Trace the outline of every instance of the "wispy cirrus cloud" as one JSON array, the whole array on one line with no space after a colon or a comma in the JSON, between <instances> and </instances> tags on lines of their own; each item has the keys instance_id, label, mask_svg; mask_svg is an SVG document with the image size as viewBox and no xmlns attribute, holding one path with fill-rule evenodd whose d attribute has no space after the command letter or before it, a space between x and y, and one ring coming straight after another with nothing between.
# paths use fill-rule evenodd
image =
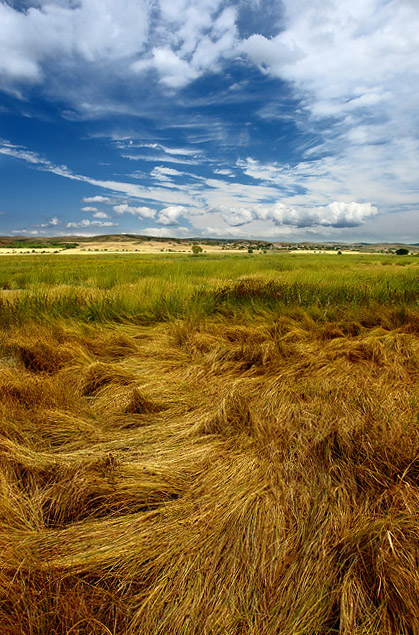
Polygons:
<instances>
[{"instance_id":1,"label":"wispy cirrus cloud","mask_svg":"<svg viewBox=\"0 0 419 635\"><path fill-rule=\"evenodd\" d=\"M37 169L51 173L69 179L87 183L105 190L109 190L116 194L124 194L136 199L146 199L156 201L161 204L168 203L180 203L188 205L196 204L194 198L186 192L174 191L169 191L163 188L143 186L135 183L114 180L98 179L84 175L74 173L66 166L58 166L36 153L15 145L11 144L7 141L0 141L0 153L28 163Z\"/></svg>"},{"instance_id":2,"label":"wispy cirrus cloud","mask_svg":"<svg viewBox=\"0 0 419 635\"><path fill-rule=\"evenodd\" d=\"M72 173L66 166L60 166L54 164L37 153L26 149L27 148L10 143L9 141L0 139L0 154L2 154L14 158L22 160L37 167L38 169L53 173L60 176L75 180L80 180L82 177Z\"/></svg>"},{"instance_id":3,"label":"wispy cirrus cloud","mask_svg":"<svg viewBox=\"0 0 419 635\"><path fill-rule=\"evenodd\" d=\"M192 156L196 157L202 154L202 150L197 149L193 148L176 148L167 146L160 143L141 143L137 144L130 142L127 147L134 147L146 148L154 150L162 151L166 154L176 156Z\"/></svg>"}]
</instances>

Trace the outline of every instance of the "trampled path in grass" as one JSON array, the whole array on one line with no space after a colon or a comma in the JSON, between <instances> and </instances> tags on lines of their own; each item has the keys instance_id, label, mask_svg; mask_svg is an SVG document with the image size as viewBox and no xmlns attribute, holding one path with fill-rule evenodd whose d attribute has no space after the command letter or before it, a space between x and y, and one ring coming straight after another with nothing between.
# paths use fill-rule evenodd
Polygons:
<instances>
[{"instance_id":1,"label":"trampled path in grass","mask_svg":"<svg viewBox=\"0 0 419 635\"><path fill-rule=\"evenodd\" d=\"M49 289L21 279L16 294L3 298L3 325L0 341L0 542L0 625L5 635L87 633L137 634L324 635L333 633L395 635L419 633L418 509L419 501L419 323L416 260L395 266L360 258L347 273L338 261L336 270L324 270L307 256L285 271L273 258L264 272L246 259L182 260L131 260L131 267L156 267L152 297L135 298L145 280L125 281L117 264L105 272L120 278L115 284L98 290L94 273L84 281L55 284L63 273L44 260ZM134 308L115 321L105 301L103 312L87 310L106 293ZM61 302L66 293L79 300L74 309ZM178 302L156 291L159 279ZM47 312L55 299L60 310Z\"/></svg>"}]
</instances>

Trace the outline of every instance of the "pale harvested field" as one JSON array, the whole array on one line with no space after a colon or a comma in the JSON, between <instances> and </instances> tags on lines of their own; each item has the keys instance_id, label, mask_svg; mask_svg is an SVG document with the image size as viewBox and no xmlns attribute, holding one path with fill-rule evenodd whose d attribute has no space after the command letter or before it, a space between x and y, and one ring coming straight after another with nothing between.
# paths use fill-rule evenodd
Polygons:
<instances>
[{"instance_id":1,"label":"pale harvested field","mask_svg":"<svg viewBox=\"0 0 419 635\"><path fill-rule=\"evenodd\" d=\"M141 243L137 241L123 241L107 242L109 241L86 243L82 243L76 248L70 249L46 248L32 249L18 248L14 249L8 248L0 248L0 255L10 255L49 254L57 253L70 255L74 254L133 253L162 253L162 250L172 250L172 252L185 253L191 253L191 245L178 244L169 240L164 242L153 241L149 241ZM230 251L236 254L237 250L223 250L219 245L199 243L206 253L228 253Z\"/></svg>"}]
</instances>

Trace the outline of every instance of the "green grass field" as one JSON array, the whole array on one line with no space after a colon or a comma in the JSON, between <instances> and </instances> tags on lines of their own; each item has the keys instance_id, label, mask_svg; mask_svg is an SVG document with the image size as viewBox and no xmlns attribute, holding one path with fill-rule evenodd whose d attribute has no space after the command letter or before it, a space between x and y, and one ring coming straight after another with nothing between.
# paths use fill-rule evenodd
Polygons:
<instances>
[{"instance_id":1,"label":"green grass field","mask_svg":"<svg viewBox=\"0 0 419 635\"><path fill-rule=\"evenodd\" d=\"M418 257L370 256L339 256L264 254L260 255L208 256L173 255L149 256L36 256L17 259L12 257L0 259L0 288L6 291L1 298L0 310L3 323L17 322L32 319L71 318L85 321L149 323L176 318L198 318L236 314L253 319L253 315L266 310L271 312L300 307L313 314L333 318L343 310L355 310L376 304L397 307L417 307L419 284L418 280L419 262Z\"/></svg>"},{"instance_id":2,"label":"green grass field","mask_svg":"<svg viewBox=\"0 0 419 635\"><path fill-rule=\"evenodd\" d=\"M419 635L419 257L269 254L221 255L76 255L0 257L0 635L338 635Z\"/></svg>"}]
</instances>

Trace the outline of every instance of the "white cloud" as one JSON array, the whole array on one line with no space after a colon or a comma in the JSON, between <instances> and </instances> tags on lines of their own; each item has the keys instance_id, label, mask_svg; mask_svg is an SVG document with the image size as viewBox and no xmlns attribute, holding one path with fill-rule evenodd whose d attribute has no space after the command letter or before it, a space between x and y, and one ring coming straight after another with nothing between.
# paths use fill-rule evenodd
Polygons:
<instances>
[{"instance_id":1,"label":"white cloud","mask_svg":"<svg viewBox=\"0 0 419 635\"><path fill-rule=\"evenodd\" d=\"M154 47L151 56L137 60L130 67L135 72L144 72L152 68L158 73L161 83L171 89L182 88L195 79L205 73L218 71L222 60L231 56L237 44L236 9L232 6L222 9L222 0L180 0L176 3L160 0L160 22L156 31L161 44Z\"/></svg>"},{"instance_id":2,"label":"white cloud","mask_svg":"<svg viewBox=\"0 0 419 635\"><path fill-rule=\"evenodd\" d=\"M249 209L240 207L235 209L225 210L221 206L220 211L224 212L223 215L223 220L227 223L232 226L239 226L250 223L251 221L255 220L255 215L254 211Z\"/></svg>"},{"instance_id":3,"label":"white cloud","mask_svg":"<svg viewBox=\"0 0 419 635\"><path fill-rule=\"evenodd\" d=\"M156 69L160 76L161 83L171 88L181 88L185 86L193 80L197 78L198 74L196 70L185 60L181 59L176 53L169 48L154 48L153 53L152 66ZM135 71L135 64L133 68Z\"/></svg>"},{"instance_id":4,"label":"white cloud","mask_svg":"<svg viewBox=\"0 0 419 635\"><path fill-rule=\"evenodd\" d=\"M282 29L276 36L269 38L254 33L242 43L241 49L252 63L256 63L265 74L288 81L301 105L299 113L291 115L303 131L321 135L323 141L305 150L305 160L294 166L248 164L246 174L294 190L299 185L306 189L306 196L296 199L307 204L326 203L326 198L373 200L383 211L404 203L417 204L419 192L417 177L419 170L419 67L416 62L419 57L419 3L395 0L352 0L349 4L337 0L283 0L284 13ZM289 118L289 112L273 99L260 113L272 119Z\"/></svg>"},{"instance_id":5,"label":"white cloud","mask_svg":"<svg viewBox=\"0 0 419 635\"><path fill-rule=\"evenodd\" d=\"M375 145L374 158L381 161L380 147L410 137L419 127L419 70L416 60L419 56L419 3L406 0L353 0L349 3L335 0L282 0L283 16L280 32L270 39L256 32L241 42L238 30L238 10L245 16L245 3L217 0L83 0L76 2L53 0L39 0L24 12L0 1L0 76L3 88L21 90L25 82L43 82L50 91L66 96L83 116L99 116L110 111L136 113L142 105L122 103L115 94L105 100L102 91L109 96L114 77L127 81L130 72L143 73L153 70L162 85L172 90L179 89L206 73L219 72L224 61L234 59L241 55L265 73L288 82L312 118L321 121L329 116L339 120L339 126L325 133L325 141L337 143L340 151L361 142ZM183 157L185 162L198 151L192 148L174 148L158 143L145 143L142 147L158 150L168 155ZM70 88L64 70L74 69L77 63L79 82L84 85L83 98L79 86ZM372 140L372 122L385 121L380 138ZM275 92L266 107L270 112L275 113ZM322 153L336 154L336 148L329 145ZM84 202L109 202L87 197ZM276 117L285 117L283 109L278 108ZM348 159L354 156L346 149Z\"/></svg>"},{"instance_id":6,"label":"white cloud","mask_svg":"<svg viewBox=\"0 0 419 635\"><path fill-rule=\"evenodd\" d=\"M130 143L129 146L134 147L139 147L162 151L167 154L172 155L189 156L191 155L196 156L202 153L202 151L197 149L185 148L173 148L163 145L159 143L136 144ZM126 145L122 147L127 147Z\"/></svg>"},{"instance_id":7,"label":"white cloud","mask_svg":"<svg viewBox=\"0 0 419 635\"><path fill-rule=\"evenodd\" d=\"M137 154L127 154L123 153L120 155L124 158L134 161L146 161L155 163L158 162L170 163L192 165L196 165L196 160L190 158L186 158L178 156L179 155L174 156L161 154L157 155Z\"/></svg>"},{"instance_id":8,"label":"white cloud","mask_svg":"<svg viewBox=\"0 0 419 635\"><path fill-rule=\"evenodd\" d=\"M56 226L60 224L60 220L59 219L57 216L53 216L48 222L40 224L39 227L52 227Z\"/></svg>"},{"instance_id":9,"label":"white cloud","mask_svg":"<svg viewBox=\"0 0 419 635\"><path fill-rule=\"evenodd\" d=\"M145 0L83 0L79 3L73 4L41 0L38 7L33 6L25 11L20 11L2 2L0 6L0 76L13 80L41 81L45 67L60 60L81 57L90 62L101 62L105 60L117 60L132 56L140 52L146 39L148 31L148 8Z\"/></svg>"},{"instance_id":10,"label":"white cloud","mask_svg":"<svg viewBox=\"0 0 419 635\"><path fill-rule=\"evenodd\" d=\"M186 216L188 211L185 207L181 206L169 206L159 211L156 221L157 223L163 225L178 225L179 218Z\"/></svg>"},{"instance_id":11,"label":"white cloud","mask_svg":"<svg viewBox=\"0 0 419 635\"><path fill-rule=\"evenodd\" d=\"M43 232L37 230L33 230L21 229L19 230L15 230L11 231L11 234L18 235L34 235L34 236L38 235Z\"/></svg>"},{"instance_id":12,"label":"white cloud","mask_svg":"<svg viewBox=\"0 0 419 635\"><path fill-rule=\"evenodd\" d=\"M58 166L45 159L36 153L28 150L20 146L15 145L5 140L0 140L0 154L6 155L15 158L19 159L36 166L38 169L57 174L57 175L76 180L81 180L78 176L73 174L66 166Z\"/></svg>"},{"instance_id":13,"label":"white cloud","mask_svg":"<svg viewBox=\"0 0 419 635\"><path fill-rule=\"evenodd\" d=\"M234 177L234 172L230 169L216 169L215 168L214 173L217 174L224 176Z\"/></svg>"},{"instance_id":14,"label":"white cloud","mask_svg":"<svg viewBox=\"0 0 419 635\"><path fill-rule=\"evenodd\" d=\"M156 210L144 206L134 207L127 204L120 204L113 207L113 209L116 213L121 214L128 213L132 215L137 216L141 218L154 218L156 214Z\"/></svg>"},{"instance_id":15,"label":"white cloud","mask_svg":"<svg viewBox=\"0 0 419 635\"><path fill-rule=\"evenodd\" d=\"M176 169L167 167L160 166L156 166L151 172L151 176L157 179L161 179L165 180L169 177L174 176L181 176L185 175L185 173Z\"/></svg>"},{"instance_id":16,"label":"white cloud","mask_svg":"<svg viewBox=\"0 0 419 635\"><path fill-rule=\"evenodd\" d=\"M382 212L391 211L395 206L406 205L416 205L419 193L417 178L419 171L419 145L396 139L388 145L377 144L360 146L344 143L342 148L335 153L318 159L304 160L294 165L275 163L263 163L250 158L237 162L237 166L241 168L246 175L280 192L282 201L292 205L316 206L329 204L331 200L342 200L348 203L355 198L361 201L372 201Z\"/></svg>"},{"instance_id":17,"label":"white cloud","mask_svg":"<svg viewBox=\"0 0 419 635\"><path fill-rule=\"evenodd\" d=\"M98 211L93 214L93 216L94 218L107 219L109 218L109 215L102 211Z\"/></svg>"},{"instance_id":18,"label":"white cloud","mask_svg":"<svg viewBox=\"0 0 419 635\"><path fill-rule=\"evenodd\" d=\"M321 206L314 208L292 207L280 202L273 205L264 205L256 206L252 209L238 208L227 210L220 208L223 220L230 226L240 226L248 224L255 220L266 221L271 221L277 226L287 225L300 228L317 226L341 228L358 226L378 213L377 208L368 203L358 203L354 202L348 203L335 201L326 206Z\"/></svg>"},{"instance_id":19,"label":"white cloud","mask_svg":"<svg viewBox=\"0 0 419 635\"><path fill-rule=\"evenodd\" d=\"M83 228L95 226L98 227L104 227L117 226L117 224L112 222L104 221L93 221L88 219L84 219L81 221L72 221L67 223L66 226L68 228Z\"/></svg>"},{"instance_id":20,"label":"white cloud","mask_svg":"<svg viewBox=\"0 0 419 635\"><path fill-rule=\"evenodd\" d=\"M88 197L84 197L82 202L89 203L101 203L110 204L113 202L111 198L99 195L95 195L97 196Z\"/></svg>"},{"instance_id":21,"label":"white cloud","mask_svg":"<svg viewBox=\"0 0 419 635\"><path fill-rule=\"evenodd\" d=\"M346 112L372 105L398 97L394 88L403 88L407 77L419 77L419 69L414 61L419 54L419 40L417 36L419 25L419 7L417 3L375 0L354 0L350 3L343 3L338 0L315 0L307 1L283 0L285 12L285 28L276 36L270 39L258 34L252 35L241 45L246 54L267 73L290 81L305 92L310 101L308 106L320 116Z\"/></svg>"},{"instance_id":22,"label":"white cloud","mask_svg":"<svg viewBox=\"0 0 419 635\"><path fill-rule=\"evenodd\" d=\"M81 208L81 211L86 212L97 212L98 210L98 208L90 206L86 206Z\"/></svg>"},{"instance_id":23,"label":"white cloud","mask_svg":"<svg viewBox=\"0 0 419 635\"><path fill-rule=\"evenodd\" d=\"M316 210L319 220L317 224L322 225L336 227L355 227L360 225L372 217L376 216L378 212L377 208L369 203L357 203L355 202L347 203L340 201L334 201L327 206Z\"/></svg>"}]
</instances>

